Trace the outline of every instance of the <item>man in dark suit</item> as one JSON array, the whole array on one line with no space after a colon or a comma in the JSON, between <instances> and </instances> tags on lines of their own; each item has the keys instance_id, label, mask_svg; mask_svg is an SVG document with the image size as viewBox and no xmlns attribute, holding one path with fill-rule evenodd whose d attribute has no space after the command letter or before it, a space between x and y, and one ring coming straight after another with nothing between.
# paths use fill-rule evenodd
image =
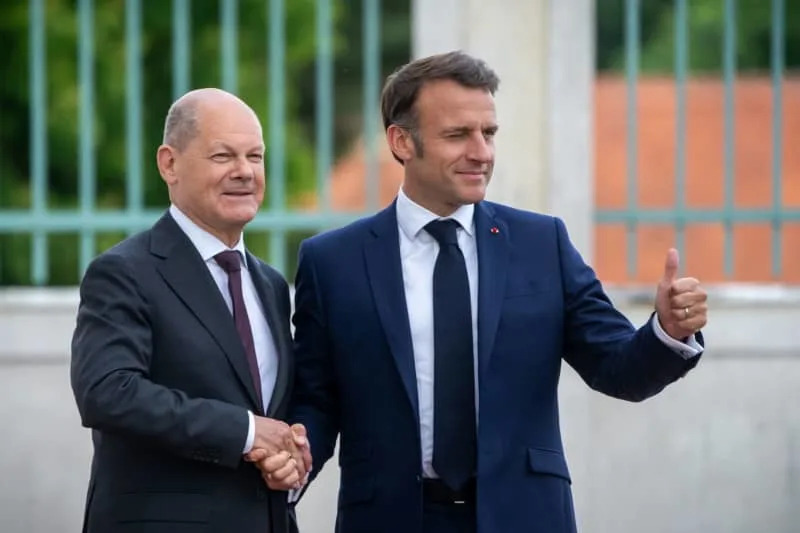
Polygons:
<instances>
[{"instance_id":1,"label":"man in dark suit","mask_svg":"<svg viewBox=\"0 0 800 533\"><path fill-rule=\"evenodd\" d=\"M483 201L493 167L496 124L494 97L499 78L480 60L456 52L415 60L389 77L382 93L382 111L389 147L404 169L404 180L395 203L376 215L303 242L296 281L295 330L296 381L290 419L305 424L317 468L331 456L339 435L341 476L336 532L345 533L565 533L576 531L568 470L559 429L557 389L562 358L577 371L590 387L618 398L637 402L657 393L697 364L702 340L698 332L706 322L706 294L694 278L677 278L677 254L669 250L652 318L637 330L613 307L591 268L583 262L559 219Z\"/></svg>"},{"instance_id":2,"label":"man in dark suit","mask_svg":"<svg viewBox=\"0 0 800 533\"><path fill-rule=\"evenodd\" d=\"M85 273L72 348L71 382L83 425L92 429L94 451L83 530L90 533L129 532L154 533L200 532L285 533L294 525L287 506L287 491L303 481L308 451L302 427L290 428L285 422L293 375L289 322L290 308L288 285L279 273L245 250L242 229L255 216L264 196L264 146L261 127L255 112L235 96L213 88L189 92L173 104L167 116L163 144L157 151L158 170L167 185L172 206L151 229L127 239L95 259ZM254 450L265 450L261 473L244 455Z\"/></svg>"}]
</instances>

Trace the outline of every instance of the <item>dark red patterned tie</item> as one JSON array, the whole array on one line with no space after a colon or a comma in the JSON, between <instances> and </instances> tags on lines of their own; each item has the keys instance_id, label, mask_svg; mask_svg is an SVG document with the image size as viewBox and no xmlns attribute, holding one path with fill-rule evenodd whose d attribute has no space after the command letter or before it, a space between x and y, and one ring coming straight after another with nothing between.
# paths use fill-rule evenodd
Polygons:
<instances>
[{"instance_id":1,"label":"dark red patterned tie","mask_svg":"<svg viewBox=\"0 0 800 533\"><path fill-rule=\"evenodd\" d=\"M243 297L241 273L241 254L237 251L230 250L219 253L214 256L215 261L228 273L228 286L233 306L233 316L236 329L242 342L259 403L259 408L263 408L262 390L260 376L252 332L249 319Z\"/></svg>"}]
</instances>

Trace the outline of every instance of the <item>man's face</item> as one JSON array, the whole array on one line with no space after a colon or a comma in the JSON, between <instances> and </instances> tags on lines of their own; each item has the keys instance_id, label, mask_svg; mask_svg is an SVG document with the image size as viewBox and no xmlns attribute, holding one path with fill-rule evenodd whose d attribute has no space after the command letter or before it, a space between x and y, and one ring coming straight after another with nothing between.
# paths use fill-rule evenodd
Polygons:
<instances>
[{"instance_id":1,"label":"man's face","mask_svg":"<svg viewBox=\"0 0 800 533\"><path fill-rule=\"evenodd\" d=\"M183 151L173 150L174 164L174 176L170 186L171 196L175 204L196 223L228 244L234 244L246 224L254 218L263 200L265 187L264 146L260 124L250 109L235 101L223 100L207 104L201 103L198 112L198 134L191 140Z\"/></svg>"},{"instance_id":2,"label":"man's face","mask_svg":"<svg viewBox=\"0 0 800 533\"><path fill-rule=\"evenodd\" d=\"M483 200L494 166L494 139L497 127L494 99L490 92L480 89L468 88L450 80L438 80L424 84L420 91L415 106L417 121L417 136L421 146L416 146L410 158L405 160L405 178L403 186L405 192L411 199L440 216L447 216L463 205L476 203Z\"/></svg>"}]
</instances>

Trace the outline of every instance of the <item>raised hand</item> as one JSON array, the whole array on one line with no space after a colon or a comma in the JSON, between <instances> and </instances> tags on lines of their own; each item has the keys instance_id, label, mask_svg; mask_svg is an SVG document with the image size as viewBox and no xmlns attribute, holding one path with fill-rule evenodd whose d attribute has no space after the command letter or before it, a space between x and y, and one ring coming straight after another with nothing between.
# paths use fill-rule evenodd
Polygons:
<instances>
[{"instance_id":1,"label":"raised hand","mask_svg":"<svg viewBox=\"0 0 800 533\"><path fill-rule=\"evenodd\" d=\"M700 330L707 322L707 295L697 279L689 277L678 278L679 261L678 252L674 249L669 249L665 261L664 274L657 286L655 305L657 315L660 325L668 335L677 340L683 340Z\"/></svg>"}]
</instances>

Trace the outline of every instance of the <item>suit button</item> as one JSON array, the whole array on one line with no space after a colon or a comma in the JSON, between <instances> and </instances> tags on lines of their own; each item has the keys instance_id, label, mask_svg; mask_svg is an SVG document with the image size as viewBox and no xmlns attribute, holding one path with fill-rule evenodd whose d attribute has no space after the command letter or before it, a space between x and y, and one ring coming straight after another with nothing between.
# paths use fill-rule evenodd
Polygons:
<instances>
[{"instance_id":1,"label":"suit button","mask_svg":"<svg viewBox=\"0 0 800 533\"><path fill-rule=\"evenodd\" d=\"M422 476L418 474L416 477L416 481L418 484L422 483Z\"/></svg>"}]
</instances>

